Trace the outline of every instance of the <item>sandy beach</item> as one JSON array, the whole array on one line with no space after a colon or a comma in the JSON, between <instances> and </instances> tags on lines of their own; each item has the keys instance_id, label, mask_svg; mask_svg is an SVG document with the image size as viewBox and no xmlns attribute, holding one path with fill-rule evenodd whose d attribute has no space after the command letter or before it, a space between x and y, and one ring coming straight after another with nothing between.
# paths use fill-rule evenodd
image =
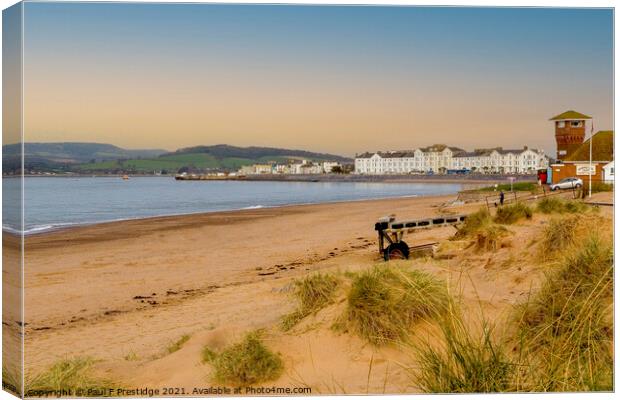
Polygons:
<instances>
[{"instance_id":1,"label":"sandy beach","mask_svg":"<svg viewBox=\"0 0 620 400\"><path fill-rule=\"evenodd\" d=\"M284 334L274 329L281 317L296 306L289 294L293 279L318 270L355 271L381 262L373 223L382 216L393 214L400 218L413 218L475 211L481 204L451 206L456 195L296 206L135 220L78 227L50 233L27 236L25 244L25 361L27 373L34 373L64 357L89 356L99 361L98 372L127 384L194 388L209 384L209 366L200 362L200 349L207 343L217 348L250 330L268 328L267 342L283 355L287 371L275 384L282 386L311 386L314 393L389 393L418 391L401 365L407 358L396 348L388 347L379 349L367 346L361 339L332 332L327 322L335 311L328 309L315 317L318 328ZM510 227L520 239L514 242L512 251L522 255L523 260L507 268L498 267L510 256L506 253L449 257L442 261L424 258L415 266L447 279L457 279L466 267L471 283L464 284L463 295L498 318L515 303L523 299L542 274L540 268L529 261L528 239L539 233L546 218L537 216L532 224ZM415 233L406 240L413 245L445 240L455 233L453 226ZM185 334L191 337L179 352L164 355L166 346ZM371 374L368 363L375 364Z\"/></svg>"}]
</instances>

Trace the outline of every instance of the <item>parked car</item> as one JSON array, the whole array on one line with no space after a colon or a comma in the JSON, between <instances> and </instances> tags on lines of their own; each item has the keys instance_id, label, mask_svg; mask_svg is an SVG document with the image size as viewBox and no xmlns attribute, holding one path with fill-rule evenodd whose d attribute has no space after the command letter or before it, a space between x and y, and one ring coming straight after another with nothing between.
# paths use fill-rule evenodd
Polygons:
<instances>
[{"instance_id":1,"label":"parked car","mask_svg":"<svg viewBox=\"0 0 620 400\"><path fill-rule=\"evenodd\" d=\"M573 177L569 177L569 178L562 179L562 180L555 184L550 184L550 189L553 191L560 189L566 189L579 188L583 186L583 182L581 179Z\"/></svg>"}]
</instances>

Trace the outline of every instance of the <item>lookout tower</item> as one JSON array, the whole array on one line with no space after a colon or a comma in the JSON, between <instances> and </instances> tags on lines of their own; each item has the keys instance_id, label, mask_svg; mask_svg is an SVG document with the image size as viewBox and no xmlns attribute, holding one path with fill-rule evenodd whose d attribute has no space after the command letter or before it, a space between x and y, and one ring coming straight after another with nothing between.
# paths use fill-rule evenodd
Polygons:
<instances>
[{"instance_id":1,"label":"lookout tower","mask_svg":"<svg viewBox=\"0 0 620 400\"><path fill-rule=\"evenodd\" d=\"M557 153L556 157L558 160L562 160L569 156L584 142L585 136L585 126L586 120L591 120L591 117L572 110L569 110L550 119L550 120L555 122L555 135L557 147Z\"/></svg>"}]
</instances>

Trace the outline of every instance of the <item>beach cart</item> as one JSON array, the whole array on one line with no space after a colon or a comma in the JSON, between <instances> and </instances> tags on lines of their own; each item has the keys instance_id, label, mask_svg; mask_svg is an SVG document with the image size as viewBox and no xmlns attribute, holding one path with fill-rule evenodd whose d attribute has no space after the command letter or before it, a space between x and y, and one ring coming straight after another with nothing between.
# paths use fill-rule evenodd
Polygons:
<instances>
[{"instance_id":1,"label":"beach cart","mask_svg":"<svg viewBox=\"0 0 620 400\"><path fill-rule=\"evenodd\" d=\"M397 221L394 215L380 218L375 224L375 229L378 235L378 240L379 252L386 261L393 259L408 259L412 248L403 240L404 235L421 230L450 226L454 226L461 223L466 219L466 215L453 215L413 220ZM414 248L421 247L416 245Z\"/></svg>"}]
</instances>

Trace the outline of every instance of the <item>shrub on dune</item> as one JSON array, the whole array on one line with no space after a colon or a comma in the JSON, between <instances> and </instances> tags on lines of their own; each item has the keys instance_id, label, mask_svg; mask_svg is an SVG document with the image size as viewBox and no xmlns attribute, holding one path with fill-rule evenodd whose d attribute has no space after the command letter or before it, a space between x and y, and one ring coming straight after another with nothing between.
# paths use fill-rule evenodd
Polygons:
<instances>
[{"instance_id":1,"label":"shrub on dune","mask_svg":"<svg viewBox=\"0 0 620 400\"><path fill-rule=\"evenodd\" d=\"M290 329L307 316L318 311L333 302L334 296L339 283L338 279L332 275L317 273L295 281L295 290L294 294L298 301L298 306L297 310L283 317L281 324L282 329L286 331Z\"/></svg>"},{"instance_id":2,"label":"shrub on dune","mask_svg":"<svg viewBox=\"0 0 620 400\"><path fill-rule=\"evenodd\" d=\"M566 200L561 198L555 197L545 197L538 202L537 206L537 210L541 212L546 214L557 213L581 213L585 211L588 206L583 203L583 202L575 200Z\"/></svg>"},{"instance_id":3,"label":"shrub on dune","mask_svg":"<svg viewBox=\"0 0 620 400\"><path fill-rule=\"evenodd\" d=\"M423 391L437 393L472 392L487 392L608 391L613 390L613 246L610 233L603 229L591 229L603 226L605 220L591 215L572 215L567 218L553 220L546 230L543 247L556 242L558 247L550 248L557 256L561 250L563 256L544 281L541 288L525 303L517 307L514 320L515 334L494 340L490 327L483 322L482 331L465 324L451 301L448 311L435 319L441 335L435 335L431 342L416 344L418 366L415 373L416 383Z\"/></svg>"},{"instance_id":4,"label":"shrub on dune","mask_svg":"<svg viewBox=\"0 0 620 400\"><path fill-rule=\"evenodd\" d=\"M417 348L419 367L415 373L416 383L423 391L431 393L476 393L499 392L510 390L511 382L515 368L502 345L495 343L492 337L492 329L484 322L480 334L475 333L465 325L460 314L454 307L450 307L450 312L439 318L438 323L441 332L439 345L427 343Z\"/></svg>"},{"instance_id":5,"label":"shrub on dune","mask_svg":"<svg viewBox=\"0 0 620 400\"><path fill-rule=\"evenodd\" d=\"M612 386L613 348L612 310L613 282L613 257L611 241L603 239L593 233L581 243L572 255L568 256L557 271L548 277L540 291L528 302L521 307L519 324L523 350L527 353L535 367L535 371L530 378L533 391L561 391L610 390Z\"/></svg>"},{"instance_id":6,"label":"shrub on dune","mask_svg":"<svg viewBox=\"0 0 620 400\"><path fill-rule=\"evenodd\" d=\"M3 389L12 393L19 396L21 392L22 385L20 373L16 368L11 368L7 366L5 361L2 370L2 377Z\"/></svg>"},{"instance_id":7,"label":"shrub on dune","mask_svg":"<svg viewBox=\"0 0 620 400\"><path fill-rule=\"evenodd\" d=\"M175 352L181 349L186 342L190 339L190 335L183 335L176 341L170 344L167 348L167 352L170 354Z\"/></svg>"},{"instance_id":8,"label":"shrub on dune","mask_svg":"<svg viewBox=\"0 0 620 400\"><path fill-rule=\"evenodd\" d=\"M216 381L226 384L245 385L249 385L276 379L280 376L283 370L283 363L279 355L271 351L264 345L259 332L251 332L245 336L243 340L226 348L222 352L217 353L206 347L203 351L203 361L211 364L214 370L213 377Z\"/></svg>"},{"instance_id":9,"label":"shrub on dune","mask_svg":"<svg viewBox=\"0 0 620 400\"><path fill-rule=\"evenodd\" d=\"M541 249L544 255L548 256L554 254L575 243L576 235L575 235L577 228L581 221L580 216L571 216L566 218L556 218L551 220L544 230L541 245Z\"/></svg>"},{"instance_id":10,"label":"shrub on dune","mask_svg":"<svg viewBox=\"0 0 620 400\"><path fill-rule=\"evenodd\" d=\"M522 219L530 219L533 215L533 211L531 207L526 204L522 202L516 202L516 203L504 206L499 207L494 218L494 222L502 224L512 224Z\"/></svg>"},{"instance_id":11,"label":"shrub on dune","mask_svg":"<svg viewBox=\"0 0 620 400\"><path fill-rule=\"evenodd\" d=\"M592 182L592 191L593 193L602 192L609 192L613 191L614 185L612 184L601 182Z\"/></svg>"},{"instance_id":12,"label":"shrub on dune","mask_svg":"<svg viewBox=\"0 0 620 400\"><path fill-rule=\"evenodd\" d=\"M458 230L455 236L456 239L469 238L473 239L477 250L484 251L494 251L501 247L501 242L503 238L507 236L510 232L504 227L495 223L493 218L487 208L481 208L476 212L467 216L466 220Z\"/></svg>"},{"instance_id":13,"label":"shrub on dune","mask_svg":"<svg viewBox=\"0 0 620 400\"><path fill-rule=\"evenodd\" d=\"M476 234L476 242L475 240L476 249L482 251L496 251L501 247L502 239L509 235L509 231L505 227L497 224L488 224L479 230Z\"/></svg>"},{"instance_id":14,"label":"shrub on dune","mask_svg":"<svg viewBox=\"0 0 620 400\"><path fill-rule=\"evenodd\" d=\"M26 380L25 391L51 391L70 390L74 395L77 390L81 390L83 396L93 396L100 397L107 392L108 388L112 387L110 382L93 377L92 370L93 360L88 357L76 357L78 358L66 359L57 362L41 373L33 377Z\"/></svg>"},{"instance_id":15,"label":"shrub on dune","mask_svg":"<svg viewBox=\"0 0 620 400\"><path fill-rule=\"evenodd\" d=\"M480 209L476 212L468 215L463 224L459 227L457 232L454 238L462 238L470 236L475 233L483 227L487 225L492 222L491 215L486 207Z\"/></svg>"},{"instance_id":16,"label":"shrub on dune","mask_svg":"<svg viewBox=\"0 0 620 400\"><path fill-rule=\"evenodd\" d=\"M378 266L369 270L356 274L353 278L350 290L347 297L347 304L345 312L337 323L335 327L349 328L363 338L374 344L379 345L406 339L412 324L418 320L426 318L433 318L444 312L449 297L445 285L430 275L419 271L389 266Z\"/></svg>"}]
</instances>

